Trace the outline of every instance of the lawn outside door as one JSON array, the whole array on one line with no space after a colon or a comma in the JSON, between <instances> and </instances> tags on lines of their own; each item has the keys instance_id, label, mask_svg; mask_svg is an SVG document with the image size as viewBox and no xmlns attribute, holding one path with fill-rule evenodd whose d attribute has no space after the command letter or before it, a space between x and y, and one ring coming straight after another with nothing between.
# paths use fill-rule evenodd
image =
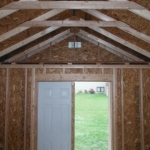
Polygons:
<instances>
[{"instance_id":1,"label":"lawn outside door","mask_svg":"<svg viewBox=\"0 0 150 150\"><path fill-rule=\"evenodd\" d=\"M72 83L70 82L39 82L38 85L38 142L37 146L38 146L37 150L71 150L71 123L72 117L71 119L72 113L71 115L72 109L71 111L72 105L72 99L71 101L72 95L71 97L72 89Z\"/></svg>"}]
</instances>

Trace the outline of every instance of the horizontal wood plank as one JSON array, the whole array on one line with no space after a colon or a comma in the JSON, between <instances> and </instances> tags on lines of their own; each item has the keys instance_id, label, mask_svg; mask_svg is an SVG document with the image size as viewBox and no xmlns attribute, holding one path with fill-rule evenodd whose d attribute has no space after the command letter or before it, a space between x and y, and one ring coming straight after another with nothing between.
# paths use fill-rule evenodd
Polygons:
<instances>
[{"instance_id":1,"label":"horizontal wood plank","mask_svg":"<svg viewBox=\"0 0 150 150\"><path fill-rule=\"evenodd\" d=\"M103 81L108 82L112 81L113 78L111 74L100 74L102 75L98 74L100 75L90 74L91 75L83 74L70 74L72 75L66 74L52 74L54 75L48 74L40 74L42 75L38 74L40 75L36 76L36 81L52 81L56 80L57 81L61 80L68 81Z\"/></svg>"},{"instance_id":2,"label":"horizontal wood plank","mask_svg":"<svg viewBox=\"0 0 150 150\"><path fill-rule=\"evenodd\" d=\"M22 24L21 26L26 27L43 27L58 26L64 26L79 27L86 27L90 26L103 27L127 27L128 25L122 22L118 21L77 21L79 20L73 21L69 20L63 21L65 20L61 20L57 21L28 21Z\"/></svg>"},{"instance_id":3,"label":"horizontal wood plank","mask_svg":"<svg viewBox=\"0 0 150 150\"><path fill-rule=\"evenodd\" d=\"M104 1L45 1L33 2L29 1L27 2L22 1L24 2L13 2L1 8L0 10L9 9L53 9L57 8L62 9L137 9L141 10L145 9L145 8L134 2L115 1L114 2Z\"/></svg>"}]
</instances>

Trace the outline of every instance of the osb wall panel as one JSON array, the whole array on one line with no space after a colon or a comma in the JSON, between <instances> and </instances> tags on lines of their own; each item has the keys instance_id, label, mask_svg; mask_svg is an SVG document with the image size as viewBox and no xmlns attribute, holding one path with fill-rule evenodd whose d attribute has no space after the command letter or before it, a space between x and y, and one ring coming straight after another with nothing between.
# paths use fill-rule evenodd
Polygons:
<instances>
[{"instance_id":1,"label":"osb wall panel","mask_svg":"<svg viewBox=\"0 0 150 150\"><path fill-rule=\"evenodd\" d=\"M36 74L40 74L44 73L44 69L42 68L36 68L35 72Z\"/></svg>"},{"instance_id":2,"label":"osb wall panel","mask_svg":"<svg viewBox=\"0 0 150 150\"><path fill-rule=\"evenodd\" d=\"M124 149L127 150L139 150L140 148L139 141L140 133L139 125L140 127L139 120L137 122L137 117L141 118L140 117L139 106L139 69L123 69L123 83L124 81L123 88L123 92L124 110L124 144L125 142Z\"/></svg>"},{"instance_id":3,"label":"osb wall panel","mask_svg":"<svg viewBox=\"0 0 150 150\"><path fill-rule=\"evenodd\" d=\"M121 107L122 109L121 102L121 69L117 69L117 85L116 89L117 93L116 97L117 103L117 111L116 109L117 113L117 124L116 122L117 128L117 144L118 144L117 146L118 150L122 150L122 115L121 117L122 113L122 111Z\"/></svg>"},{"instance_id":4,"label":"osb wall panel","mask_svg":"<svg viewBox=\"0 0 150 150\"><path fill-rule=\"evenodd\" d=\"M143 80L142 78L143 82L143 106L144 110L143 108L144 112L144 130L145 146L145 150L149 150L150 148L150 69L143 69Z\"/></svg>"},{"instance_id":5,"label":"osb wall panel","mask_svg":"<svg viewBox=\"0 0 150 150\"><path fill-rule=\"evenodd\" d=\"M62 60L66 60L70 61L74 60L79 61L118 61L118 62L122 61L122 58L115 55L102 48L98 47L98 46L93 44L78 37L76 37L76 41L82 42L82 48L76 48L74 52L74 48L68 48L68 42L70 42L74 41L74 37L73 36L71 37L66 39L56 44L51 46L51 51L50 53L50 48L48 48L28 58L29 61L35 61L33 60L40 61L47 61L54 60L52 61ZM98 55L98 49L99 51L99 58Z\"/></svg>"},{"instance_id":6,"label":"osb wall panel","mask_svg":"<svg viewBox=\"0 0 150 150\"><path fill-rule=\"evenodd\" d=\"M113 69L111 68L104 68L104 74L113 74Z\"/></svg>"},{"instance_id":7,"label":"osb wall panel","mask_svg":"<svg viewBox=\"0 0 150 150\"><path fill-rule=\"evenodd\" d=\"M65 73L68 74L82 74L83 73L83 69L79 68L67 68L66 70L65 68Z\"/></svg>"},{"instance_id":8,"label":"osb wall panel","mask_svg":"<svg viewBox=\"0 0 150 150\"><path fill-rule=\"evenodd\" d=\"M10 69L10 82L9 107L9 124L8 145L8 149L11 150L21 150L23 149L23 145L24 127L24 110L25 92L25 70L23 69Z\"/></svg>"},{"instance_id":9,"label":"osb wall panel","mask_svg":"<svg viewBox=\"0 0 150 150\"><path fill-rule=\"evenodd\" d=\"M30 119L31 113L31 85L32 73L32 69L28 69L27 72L27 121L26 125L27 129L27 133L26 137L27 135L26 142L26 149L29 150L30 150L30 125L31 117Z\"/></svg>"},{"instance_id":10,"label":"osb wall panel","mask_svg":"<svg viewBox=\"0 0 150 150\"><path fill-rule=\"evenodd\" d=\"M6 69L0 69L0 150L4 150L5 132L5 109L6 93Z\"/></svg>"},{"instance_id":11,"label":"osb wall panel","mask_svg":"<svg viewBox=\"0 0 150 150\"><path fill-rule=\"evenodd\" d=\"M124 81L123 87L124 91L123 95L124 105L124 138L125 142L124 149L127 150L140 150L140 122L139 118L140 113L139 108L139 96L140 98L139 91L139 69L123 69L123 83ZM24 112L25 82L25 69L15 69L10 69L10 75L11 79L9 83L10 85L10 91L9 98L10 96L9 117L9 127L8 132L9 130L8 141L8 150L23 150L23 137L24 133L23 129L24 125ZM149 116L150 108L149 102L150 98L149 90L150 78L150 70L146 69L143 69L143 88L144 110L144 125L145 147L147 148L150 144L150 114ZM116 97L117 103L117 144L118 150L122 150L122 132L121 95L121 69L117 69L117 93ZM30 121L31 111L30 113L31 105L31 89L32 69L28 69L27 72L27 87L28 85L27 94L27 140L26 138L27 144L27 150L30 150ZM65 73L67 74L76 73L97 74L105 73L112 74L114 69L110 68L85 68L84 70L81 68L67 68ZM0 94L2 93L4 99L0 99L0 103L1 105L1 101L5 101L6 91L6 69L0 69L0 76L2 77L0 80ZM49 68L51 67L44 68L36 68L36 74L47 73L47 74L64 73L62 68ZM3 132L3 136L0 136L1 140L1 147L4 146L4 119L2 124L0 124L0 128ZM2 118L2 114L4 114L4 106L0 105L0 120ZM5 149L0 149L1 150Z\"/></svg>"},{"instance_id":12,"label":"osb wall panel","mask_svg":"<svg viewBox=\"0 0 150 150\"><path fill-rule=\"evenodd\" d=\"M62 74L63 73L63 69L61 68L46 68L46 74Z\"/></svg>"},{"instance_id":13,"label":"osb wall panel","mask_svg":"<svg viewBox=\"0 0 150 150\"><path fill-rule=\"evenodd\" d=\"M100 68L85 68L84 71L85 74L102 74L102 69Z\"/></svg>"}]
</instances>

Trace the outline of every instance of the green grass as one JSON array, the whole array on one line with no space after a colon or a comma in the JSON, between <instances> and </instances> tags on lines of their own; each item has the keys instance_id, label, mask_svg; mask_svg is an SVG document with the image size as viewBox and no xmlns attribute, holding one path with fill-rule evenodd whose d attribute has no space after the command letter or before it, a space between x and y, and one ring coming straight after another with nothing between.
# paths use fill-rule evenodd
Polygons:
<instances>
[{"instance_id":1,"label":"green grass","mask_svg":"<svg viewBox=\"0 0 150 150\"><path fill-rule=\"evenodd\" d=\"M75 150L108 150L108 98L106 95L102 94L76 94L75 97Z\"/></svg>"}]
</instances>

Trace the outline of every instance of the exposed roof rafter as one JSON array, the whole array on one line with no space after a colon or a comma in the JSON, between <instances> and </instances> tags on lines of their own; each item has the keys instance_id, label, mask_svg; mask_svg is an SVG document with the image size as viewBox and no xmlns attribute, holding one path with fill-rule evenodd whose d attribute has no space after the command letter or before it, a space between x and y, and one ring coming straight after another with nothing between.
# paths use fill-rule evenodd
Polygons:
<instances>
[{"instance_id":1,"label":"exposed roof rafter","mask_svg":"<svg viewBox=\"0 0 150 150\"><path fill-rule=\"evenodd\" d=\"M15 44L16 45L12 45L12 46L5 49L1 51L0 52L0 57L1 57L19 48L37 39L55 30L59 28L60 27L50 27L46 29L28 38L20 42Z\"/></svg>"},{"instance_id":2,"label":"exposed roof rafter","mask_svg":"<svg viewBox=\"0 0 150 150\"><path fill-rule=\"evenodd\" d=\"M31 27L23 27L19 26L1 35L0 36L0 42L1 42L17 34L26 30L30 28ZM39 21L40 20L41 21L46 20L66 10L62 9L55 9L53 10L52 10L32 20L33 21Z\"/></svg>"},{"instance_id":3,"label":"exposed roof rafter","mask_svg":"<svg viewBox=\"0 0 150 150\"><path fill-rule=\"evenodd\" d=\"M116 55L120 57L122 57L127 60L132 61L134 60L130 58L125 56L125 55L122 54L113 49L108 47L109 46L103 45L103 44L96 41L97 40L92 39L87 36L84 35L80 33L76 33L76 35L83 39L92 43L99 46L100 47Z\"/></svg>"},{"instance_id":4,"label":"exposed roof rafter","mask_svg":"<svg viewBox=\"0 0 150 150\"><path fill-rule=\"evenodd\" d=\"M119 27L118 25L118 28L134 36L135 36L140 39L146 42L150 43L150 37L130 27L131 26L125 27ZM106 21L118 21L114 19L96 10L83 10L84 12L89 13L89 14L94 16L98 18L99 19Z\"/></svg>"},{"instance_id":5,"label":"exposed roof rafter","mask_svg":"<svg viewBox=\"0 0 150 150\"><path fill-rule=\"evenodd\" d=\"M150 58L150 52L147 51L142 48L139 47L121 38L105 30L101 28L95 27L88 27L95 31L113 40L131 49L145 56Z\"/></svg>"},{"instance_id":6,"label":"exposed roof rafter","mask_svg":"<svg viewBox=\"0 0 150 150\"><path fill-rule=\"evenodd\" d=\"M148 9L147 11L145 7L145 10L139 10L132 8L134 9L130 9L128 10L146 19L150 20L150 12ZM120 1L124 2L122 1L126 2L130 2L127 0L108 0L110 1L117 2L115 1L122 2Z\"/></svg>"},{"instance_id":7,"label":"exposed roof rafter","mask_svg":"<svg viewBox=\"0 0 150 150\"><path fill-rule=\"evenodd\" d=\"M100 38L93 36L95 35L89 34L89 33L82 30L81 29L79 33L83 34L83 35L88 37L106 46L116 51L121 54L126 56L133 60L138 61L143 61L143 60L133 55L128 53L117 47L101 39L98 39Z\"/></svg>"},{"instance_id":8,"label":"exposed roof rafter","mask_svg":"<svg viewBox=\"0 0 150 150\"><path fill-rule=\"evenodd\" d=\"M15 10L0 10L0 19L1 19L19 10L17 9ZM29 1L27 0L18 0L21 1ZM32 1L39 1L37 0L29 0Z\"/></svg>"},{"instance_id":9,"label":"exposed roof rafter","mask_svg":"<svg viewBox=\"0 0 150 150\"><path fill-rule=\"evenodd\" d=\"M6 60L6 62L16 61L26 59L24 58L29 57L37 53L38 52L39 52L49 47L51 42L51 45L55 44L73 35L73 33L70 33L70 30L65 30L67 31L62 32L59 34L53 37L38 44L28 49L21 53L20 53L17 55Z\"/></svg>"}]
</instances>

